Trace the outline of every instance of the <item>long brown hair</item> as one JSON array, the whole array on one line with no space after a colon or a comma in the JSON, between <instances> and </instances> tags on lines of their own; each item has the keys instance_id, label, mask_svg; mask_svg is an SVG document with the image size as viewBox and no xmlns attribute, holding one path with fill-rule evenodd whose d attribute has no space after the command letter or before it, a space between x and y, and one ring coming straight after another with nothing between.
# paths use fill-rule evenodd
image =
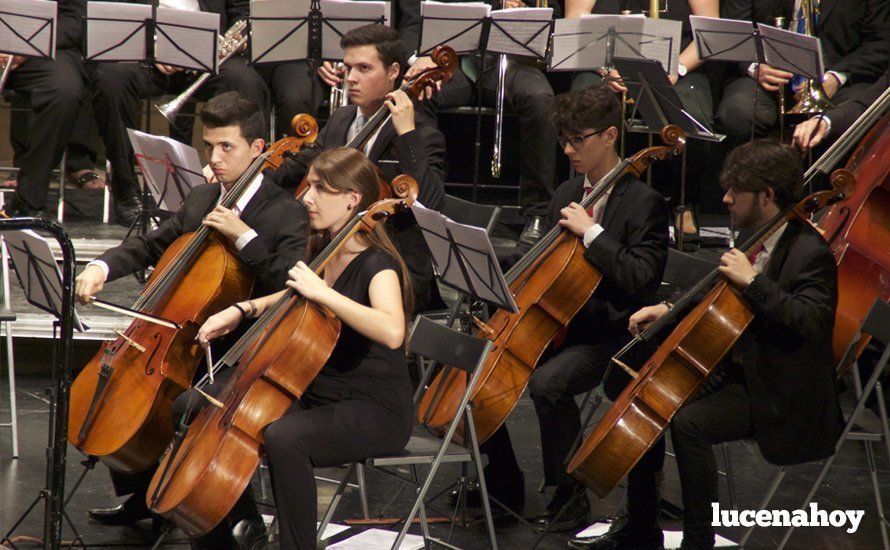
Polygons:
<instances>
[{"instance_id":1,"label":"long brown hair","mask_svg":"<svg viewBox=\"0 0 890 550\"><path fill-rule=\"evenodd\" d=\"M369 208L377 199L379 192L378 175L374 164L361 152L353 148L341 147L324 151L314 159L311 166L325 187L337 192L357 192L362 196L355 212L362 212ZM405 262L389 237L383 223L377 223L370 233L358 233L355 238L362 240L363 244L385 251L395 258L399 264L403 305L406 321L410 317L413 307L413 296L409 274ZM310 229L308 244L308 258L314 258L331 240L332 236L329 230L318 231Z\"/></svg>"}]
</instances>

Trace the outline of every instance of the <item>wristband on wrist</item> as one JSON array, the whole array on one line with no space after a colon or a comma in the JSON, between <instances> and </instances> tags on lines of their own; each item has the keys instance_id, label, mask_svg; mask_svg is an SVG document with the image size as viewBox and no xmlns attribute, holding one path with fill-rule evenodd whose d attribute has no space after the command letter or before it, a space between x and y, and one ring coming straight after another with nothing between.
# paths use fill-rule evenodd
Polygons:
<instances>
[{"instance_id":1,"label":"wristband on wrist","mask_svg":"<svg viewBox=\"0 0 890 550\"><path fill-rule=\"evenodd\" d=\"M665 305L668 309L669 313L674 307L674 304L670 302L666 301L662 301L661 300L660 305Z\"/></svg>"},{"instance_id":2,"label":"wristband on wrist","mask_svg":"<svg viewBox=\"0 0 890 550\"><path fill-rule=\"evenodd\" d=\"M257 315L257 308L255 302L251 299L252 300L248 300L248 304L250 307L250 313L248 317L249 318L255 318Z\"/></svg>"},{"instance_id":3,"label":"wristband on wrist","mask_svg":"<svg viewBox=\"0 0 890 550\"><path fill-rule=\"evenodd\" d=\"M248 318L247 311L241 306L237 303L231 305L231 307L233 307L239 311L241 313L242 319L244 319Z\"/></svg>"}]
</instances>

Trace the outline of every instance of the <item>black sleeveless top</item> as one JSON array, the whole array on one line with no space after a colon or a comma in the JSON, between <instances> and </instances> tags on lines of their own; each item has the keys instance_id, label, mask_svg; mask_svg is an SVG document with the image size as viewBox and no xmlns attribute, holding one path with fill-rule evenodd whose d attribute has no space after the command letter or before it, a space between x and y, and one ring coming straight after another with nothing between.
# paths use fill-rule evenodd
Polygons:
<instances>
[{"instance_id":1,"label":"black sleeveless top","mask_svg":"<svg viewBox=\"0 0 890 550\"><path fill-rule=\"evenodd\" d=\"M339 339L327 363L308 390L312 396L326 400L339 401L352 398L369 399L379 403L394 413L409 416L413 414L412 392L404 348L392 349L368 339L343 322ZM333 289L356 302L370 307L369 286L372 279L379 272L392 269L399 275L401 271L397 260L385 251L371 247L361 252L349 263L333 285Z\"/></svg>"}]
</instances>

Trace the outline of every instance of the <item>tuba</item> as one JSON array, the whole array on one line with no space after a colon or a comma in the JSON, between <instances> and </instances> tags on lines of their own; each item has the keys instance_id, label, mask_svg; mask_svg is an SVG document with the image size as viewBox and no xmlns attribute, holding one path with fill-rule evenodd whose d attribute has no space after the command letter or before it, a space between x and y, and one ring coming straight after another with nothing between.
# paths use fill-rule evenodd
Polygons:
<instances>
[{"instance_id":1,"label":"tuba","mask_svg":"<svg viewBox=\"0 0 890 550\"><path fill-rule=\"evenodd\" d=\"M786 114L793 115L804 115L808 116L825 112L833 105L825 92L821 81L816 79L806 79L795 95L796 105ZM801 10L804 24L803 35L814 36L815 28L814 24L817 11L814 0L801 0ZM798 26L798 19L793 19L792 28Z\"/></svg>"},{"instance_id":2,"label":"tuba","mask_svg":"<svg viewBox=\"0 0 890 550\"><path fill-rule=\"evenodd\" d=\"M247 24L245 20L239 20L233 24L219 40L218 51L219 65L238 53L247 41L248 37L245 31ZM161 105L154 106L170 123L175 125L175 119L179 110L200 88L211 77L211 73L203 73L187 88L171 101Z\"/></svg>"}]
</instances>

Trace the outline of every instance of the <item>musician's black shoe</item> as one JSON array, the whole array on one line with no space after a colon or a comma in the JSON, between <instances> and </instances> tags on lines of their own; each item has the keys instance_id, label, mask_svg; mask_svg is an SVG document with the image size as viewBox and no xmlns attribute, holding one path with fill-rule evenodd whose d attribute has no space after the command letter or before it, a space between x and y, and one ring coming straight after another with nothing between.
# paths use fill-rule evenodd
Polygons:
<instances>
[{"instance_id":1,"label":"musician's black shoe","mask_svg":"<svg viewBox=\"0 0 890 550\"><path fill-rule=\"evenodd\" d=\"M9 218L25 217L48 218L47 210L33 208L25 204L16 198L14 198L12 202L3 208L3 213Z\"/></svg>"},{"instance_id":2,"label":"musician's black shoe","mask_svg":"<svg viewBox=\"0 0 890 550\"><path fill-rule=\"evenodd\" d=\"M586 494L580 494L572 500L572 496L576 489L576 485L558 486L555 494L543 513L534 518L533 523L538 530L542 531L547 530L555 532L569 531L585 525L588 519L590 508Z\"/></svg>"},{"instance_id":3,"label":"musician's black shoe","mask_svg":"<svg viewBox=\"0 0 890 550\"><path fill-rule=\"evenodd\" d=\"M231 530L231 535L238 550L258 550L265 547L267 539L267 535L265 525L260 517L255 519L245 519L238 522Z\"/></svg>"},{"instance_id":4,"label":"musician's black shoe","mask_svg":"<svg viewBox=\"0 0 890 550\"><path fill-rule=\"evenodd\" d=\"M114 208L116 217L119 224L127 227L131 226L136 219L139 213L141 204L138 196L134 195L124 195L114 199Z\"/></svg>"},{"instance_id":5,"label":"musician's black shoe","mask_svg":"<svg viewBox=\"0 0 890 550\"><path fill-rule=\"evenodd\" d=\"M88 516L96 521L106 525L131 525L141 520L154 517L150 512L143 499L134 495L116 507L104 509L89 509Z\"/></svg>"},{"instance_id":6,"label":"musician's black shoe","mask_svg":"<svg viewBox=\"0 0 890 550\"><path fill-rule=\"evenodd\" d=\"M530 246L538 242L547 229L545 220L543 215L533 215L529 216L523 229L519 236L517 245L521 243Z\"/></svg>"},{"instance_id":7,"label":"musician's black shoe","mask_svg":"<svg viewBox=\"0 0 890 550\"><path fill-rule=\"evenodd\" d=\"M626 516L622 516L613 522L606 534L589 537L577 537L570 540L567 544L568 548L575 550L611 550L615 549L630 550L663 550L663 532L656 527L644 529L629 525Z\"/></svg>"}]
</instances>

